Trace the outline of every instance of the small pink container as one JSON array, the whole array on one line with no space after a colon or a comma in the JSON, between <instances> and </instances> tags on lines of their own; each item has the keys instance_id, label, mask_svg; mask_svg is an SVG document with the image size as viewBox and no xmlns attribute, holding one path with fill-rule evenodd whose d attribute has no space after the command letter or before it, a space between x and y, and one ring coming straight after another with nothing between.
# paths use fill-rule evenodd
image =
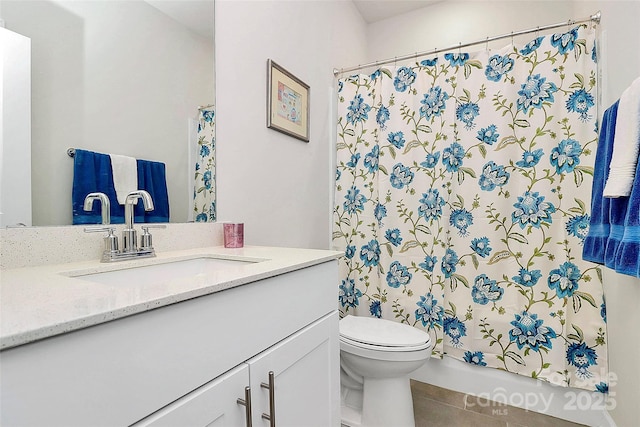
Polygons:
<instances>
[{"instance_id":1,"label":"small pink container","mask_svg":"<svg viewBox=\"0 0 640 427\"><path fill-rule=\"evenodd\" d=\"M244 244L244 223L223 223L224 233L224 248L242 248Z\"/></svg>"}]
</instances>

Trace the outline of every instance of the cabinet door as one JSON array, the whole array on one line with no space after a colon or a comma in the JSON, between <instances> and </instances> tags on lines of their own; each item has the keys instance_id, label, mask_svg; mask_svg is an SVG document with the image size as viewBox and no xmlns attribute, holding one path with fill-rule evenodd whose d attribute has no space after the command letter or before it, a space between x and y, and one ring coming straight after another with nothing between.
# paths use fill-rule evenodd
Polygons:
<instances>
[{"instance_id":1,"label":"cabinet door","mask_svg":"<svg viewBox=\"0 0 640 427\"><path fill-rule=\"evenodd\" d=\"M250 378L253 401L253 427L269 426L269 421L263 418L262 413L275 417L275 425L279 427L326 427L339 425L339 364L338 313L334 312L317 321L248 361L250 368ZM269 372L273 372L272 382L275 414L270 412Z\"/></svg>"},{"instance_id":2,"label":"cabinet door","mask_svg":"<svg viewBox=\"0 0 640 427\"><path fill-rule=\"evenodd\" d=\"M248 364L242 365L226 373L133 425L139 427L167 427L171 426L180 427L188 426L193 427L233 427L244 426L246 422L245 406L239 405L236 399L240 398L244 399L244 391L249 382Z\"/></svg>"}]
</instances>

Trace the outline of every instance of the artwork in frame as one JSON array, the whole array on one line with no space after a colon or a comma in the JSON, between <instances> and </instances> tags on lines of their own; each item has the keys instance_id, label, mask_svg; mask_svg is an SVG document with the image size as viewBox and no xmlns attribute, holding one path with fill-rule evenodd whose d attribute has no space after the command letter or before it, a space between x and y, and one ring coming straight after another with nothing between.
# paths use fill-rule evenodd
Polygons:
<instances>
[{"instance_id":1,"label":"artwork in frame","mask_svg":"<svg viewBox=\"0 0 640 427\"><path fill-rule=\"evenodd\" d=\"M309 101L310 87L270 59L268 59L267 66L268 70L267 77L267 127L286 134L304 141L309 142Z\"/></svg>"}]
</instances>

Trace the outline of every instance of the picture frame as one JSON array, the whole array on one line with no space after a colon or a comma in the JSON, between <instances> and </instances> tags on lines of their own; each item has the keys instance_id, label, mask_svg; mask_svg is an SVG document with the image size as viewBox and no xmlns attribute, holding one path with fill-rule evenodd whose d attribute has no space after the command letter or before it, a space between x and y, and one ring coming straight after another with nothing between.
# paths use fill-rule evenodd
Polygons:
<instances>
[{"instance_id":1,"label":"picture frame","mask_svg":"<svg viewBox=\"0 0 640 427\"><path fill-rule=\"evenodd\" d=\"M309 117L310 87L306 84L269 58L267 64L267 127L309 143Z\"/></svg>"}]
</instances>

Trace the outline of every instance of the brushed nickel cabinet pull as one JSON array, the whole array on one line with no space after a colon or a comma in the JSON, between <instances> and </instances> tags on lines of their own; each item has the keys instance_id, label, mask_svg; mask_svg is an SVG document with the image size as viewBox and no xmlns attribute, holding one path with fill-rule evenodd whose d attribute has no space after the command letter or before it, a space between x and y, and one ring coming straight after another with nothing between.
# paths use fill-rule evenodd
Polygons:
<instances>
[{"instance_id":1,"label":"brushed nickel cabinet pull","mask_svg":"<svg viewBox=\"0 0 640 427\"><path fill-rule=\"evenodd\" d=\"M261 387L269 390L269 414L262 413L262 418L270 422L270 427L276 427L275 420L275 380L273 371L269 371L268 375L269 383L261 383Z\"/></svg>"},{"instance_id":2,"label":"brushed nickel cabinet pull","mask_svg":"<svg viewBox=\"0 0 640 427\"><path fill-rule=\"evenodd\" d=\"M252 427L252 419L251 410L252 412L251 403L251 389L248 385L245 389L245 395L244 399L238 398L237 400L237 404L245 406L246 422L246 427Z\"/></svg>"}]
</instances>

